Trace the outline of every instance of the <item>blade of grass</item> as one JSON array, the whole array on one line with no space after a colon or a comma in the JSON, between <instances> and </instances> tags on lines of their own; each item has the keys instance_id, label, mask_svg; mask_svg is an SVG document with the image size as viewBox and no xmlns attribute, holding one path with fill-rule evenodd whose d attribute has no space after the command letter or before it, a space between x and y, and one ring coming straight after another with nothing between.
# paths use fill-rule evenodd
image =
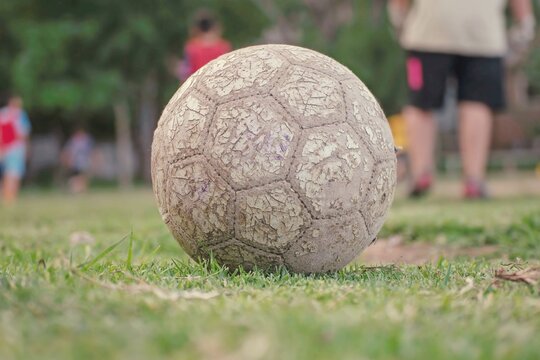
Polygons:
<instances>
[{"instance_id":1,"label":"blade of grass","mask_svg":"<svg viewBox=\"0 0 540 360\"><path fill-rule=\"evenodd\" d=\"M178 262L173 258L171 259L173 263L179 274L182 274L183 272L183 271Z\"/></svg>"},{"instance_id":2,"label":"blade of grass","mask_svg":"<svg viewBox=\"0 0 540 360\"><path fill-rule=\"evenodd\" d=\"M446 273L443 285L444 288L448 287L449 282L452 271L452 266L451 262L448 266L447 273Z\"/></svg>"},{"instance_id":3,"label":"blade of grass","mask_svg":"<svg viewBox=\"0 0 540 360\"><path fill-rule=\"evenodd\" d=\"M129 235L125 235L122 239L110 246L105 249L95 257L92 259L86 262L79 265L78 268L82 268L84 270L92 266L107 255L112 251L125 240L128 236Z\"/></svg>"},{"instance_id":4,"label":"blade of grass","mask_svg":"<svg viewBox=\"0 0 540 360\"><path fill-rule=\"evenodd\" d=\"M133 230L132 228L129 237L129 241L128 252L126 262L127 269L130 270L132 269L133 243Z\"/></svg>"}]
</instances>

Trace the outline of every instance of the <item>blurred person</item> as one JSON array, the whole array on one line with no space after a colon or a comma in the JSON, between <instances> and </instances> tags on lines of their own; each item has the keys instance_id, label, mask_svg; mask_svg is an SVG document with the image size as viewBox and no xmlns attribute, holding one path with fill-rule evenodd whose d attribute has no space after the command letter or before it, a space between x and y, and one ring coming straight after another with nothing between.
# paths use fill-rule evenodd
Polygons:
<instances>
[{"instance_id":1,"label":"blurred person","mask_svg":"<svg viewBox=\"0 0 540 360\"><path fill-rule=\"evenodd\" d=\"M212 13L206 10L201 10L196 14L192 28L190 30L190 38L185 45L184 50L184 59L180 62L177 74L181 81L185 81L190 76L200 68L212 60L232 50L229 42L222 38L222 32L220 23Z\"/></svg>"},{"instance_id":2,"label":"blurred person","mask_svg":"<svg viewBox=\"0 0 540 360\"><path fill-rule=\"evenodd\" d=\"M85 192L88 187L88 174L91 164L92 155L94 146L94 142L92 138L85 129L85 128L79 125L64 147L61 155L63 164L68 170L68 183L70 192L76 194Z\"/></svg>"},{"instance_id":3,"label":"blurred person","mask_svg":"<svg viewBox=\"0 0 540 360\"><path fill-rule=\"evenodd\" d=\"M25 173L29 137L31 129L31 125L28 117L26 113L23 109L23 103L22 98L16 95L8 94L6 105L0 108L0 171L2 183L2 195L3 201L7 204L12 204L17 199L20 187L21 180Z\"/></svg>"},{"instance_id":4,"label":"blurred person","mask_svg":"<svg viewBox=\"0 0 540 360\"><path fill-rule=\"evenodd\" d=\"M407 76L410 101L404 112L409 142L408 150L411 162L412 183L411 196L420 196L427 192L432 185L433 177L436 124L432 111L442 107L448 77L453 76L457 79L459 110L459 141L463 167L464 184L463 193L465 198L473 199L486 197L485 175L489 151L493 118L493 113L504 108L503 68L505 55L511 50L511 56L506 57L516 63L515 58L524 56L534 37L535 20L530 0L508 0L513 16L513 24L507 35L505 14L507 0L390 0L388 9L389 17L399 36L401 45L407 52Z\"/></svg>"}]
</instances>

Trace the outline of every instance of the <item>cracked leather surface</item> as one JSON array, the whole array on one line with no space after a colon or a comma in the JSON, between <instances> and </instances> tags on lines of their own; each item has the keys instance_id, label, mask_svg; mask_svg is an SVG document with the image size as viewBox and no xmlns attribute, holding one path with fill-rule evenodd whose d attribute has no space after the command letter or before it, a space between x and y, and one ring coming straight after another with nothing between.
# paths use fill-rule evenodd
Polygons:
<instances>
[{"instance_id":1,"label":"cracked leather surface","mask_svg":"<svg viewBox=\"0 0 540 360\"><path fill-rule=\"evenodd\" d=\"M187 80L173 96L163 112L155 132L152 148L152 181L160 213L174 236L190 256L197 258L213 258L232 269L236 267L270 269L283 265L293 272L315 273L339 270L351 261L371 243L381 229L393 199L396 182L396 161L392 136L383 111L370 91L350 70L328 57L308 49L284 45L265 45L245 48L225 55L209 63Z\"/></svg>"}]
</instances>

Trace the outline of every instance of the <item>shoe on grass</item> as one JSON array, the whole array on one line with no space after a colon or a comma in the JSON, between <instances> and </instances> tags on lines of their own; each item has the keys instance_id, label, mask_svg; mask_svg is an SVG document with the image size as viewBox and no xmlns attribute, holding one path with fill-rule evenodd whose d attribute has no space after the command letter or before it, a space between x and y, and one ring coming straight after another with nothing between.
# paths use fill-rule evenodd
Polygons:
<instances>
[{"instance_id":1,"label":"shoe on grass","mask_svg":"<svg viewBox=\"0 0 540 360\"><path fill-rule=\"evenodd\" d=\"M426 173L417 179L414 183L412 189L409 194L409 197L414 198L419 198L426 195L429 191L432 185L433 179L432 175L428 173Z\"/></svg>"},{"instance_id":2,"label":"shoe on grass","mask_svg":"<svg viewBox=\"0 0 540 360\"><path fill-rule=\"evenodd\" d=\"M481 199L485 199L489 198L485 182L474 179L467 179L464 184L464 188L463 195L465 199L472 200Z\"/></svg>"}]
</instances>

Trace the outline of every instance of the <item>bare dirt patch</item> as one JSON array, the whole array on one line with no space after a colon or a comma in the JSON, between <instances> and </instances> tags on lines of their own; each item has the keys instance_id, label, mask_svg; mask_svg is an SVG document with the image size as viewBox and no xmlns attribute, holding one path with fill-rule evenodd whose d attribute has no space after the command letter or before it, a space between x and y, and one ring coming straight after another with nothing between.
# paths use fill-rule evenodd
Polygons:
<instances>
[{"instance_id":1,"label":"bare dirt patch","mask_svg":"<svg viewBox=\"0 0 540 360\"><path fill-rule=\"evenodd\" d=\"M363 252L359 258L359 262L368 265L407 264L421 265L438 261L440 257L449 258L454 258L459 256L474 257L480 257L493 254L498 250L498 246L462 247L457 247L442 245L431 244L423 242L411 243L404 243L400 236L395 236L388 239L379 239L371 246Z\"/></svg>"}]
</instances>

